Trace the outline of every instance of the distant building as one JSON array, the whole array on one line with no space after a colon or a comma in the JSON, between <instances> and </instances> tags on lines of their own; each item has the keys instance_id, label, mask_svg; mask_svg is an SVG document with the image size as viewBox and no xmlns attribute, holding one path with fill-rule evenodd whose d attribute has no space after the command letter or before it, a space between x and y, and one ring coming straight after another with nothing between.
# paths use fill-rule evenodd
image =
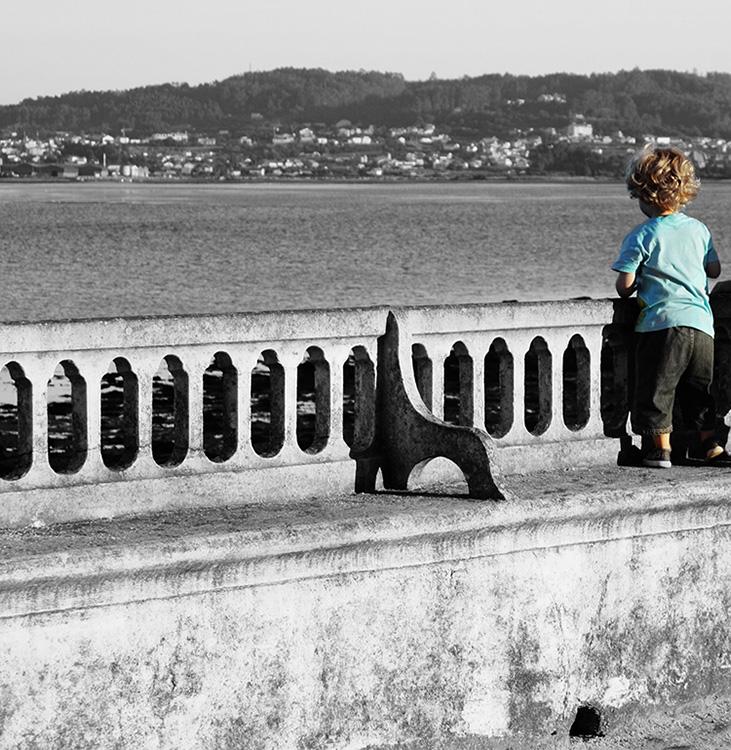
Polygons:
<instances>
[{"instance_id":1,"label":"distant building","mask_svg":"<svg viewBox=\"0 0 731 750\"><path fill-rule=\"evenodd\" d=\"M150 137L151 142L171 140L176 143L188 143L188 133L183 131L184 132L157 133L153 133Z\"/></svg>"},{"instance_id":2,"label":"distant building","mask_svg":"<svg viewBox=\"0 0 731 750\"><path fill-rule=\"evenodd\" d=\"M584 119L583 116L578 115L573 122L568 125L567 130L567 135L569 139L576 139L593 138L593 126Z\"/></svg>"},{"instance_id":3,"label":"distant building","mask_svg":"<svg viewBox=\"0 0 731 750\"><path fill-rule=\"evenodd\" d=\"M316 136L312 129L306 127L299 130L298 135L301 143L314 143L316 140Z\"/></svg>"},{"instance_id":4,"label":"distant building","mask_svg":"<svg viewBox=\"0 0 731 750\"><path fill-rule=\"evenodd\" d=\"M544 93L538 96L537 101L543 103L551 102L560 103L566 103L566 95L559 93Z\"/></svg>"},{"instance_id":5,"label":"distant building","mask_svg":"<svg viewBox=\"0 0 731 750\"><path fill-rule=\"evenodd\" d=\"M273 145L284 145L291 144L295 142L295 136L291 133L274 133L272 140Z\"/></svg>"}]
</instances>

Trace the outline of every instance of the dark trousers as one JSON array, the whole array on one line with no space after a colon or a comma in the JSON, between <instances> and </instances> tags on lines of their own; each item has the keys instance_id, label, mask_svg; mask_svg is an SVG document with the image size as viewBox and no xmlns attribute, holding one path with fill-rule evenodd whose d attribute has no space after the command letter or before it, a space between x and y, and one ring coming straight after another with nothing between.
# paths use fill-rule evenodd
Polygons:
<instances>
[{"instance_id":1,"label":"dark trousers","mask_svg":"<svg viewBox=\"0 0 731 750\"><path fill-rule=\"evenodd\" d=\"M713 373L714 339L707 334L691 327L675 327L652 332L635 334L635 391L631 419L633 432L642 435L654 435L673 432L672 417L677 392L678 404L686 426L700 431L713 430L715 426L715 404L710 392Z\"/></svg>"}]
</instances>

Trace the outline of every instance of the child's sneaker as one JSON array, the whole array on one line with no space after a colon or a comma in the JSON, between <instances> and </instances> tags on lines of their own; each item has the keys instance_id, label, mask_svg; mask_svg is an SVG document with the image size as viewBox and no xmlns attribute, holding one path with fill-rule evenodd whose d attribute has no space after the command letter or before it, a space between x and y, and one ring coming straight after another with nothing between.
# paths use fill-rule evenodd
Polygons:
<instances>
[{"instance_id":1,"label":"child's sneaker","mask_svg":"<svg viewBox=\"0 0 731 750\"><path fill-rule=\"evenodd\" d=\"M644 454L642 461L643 466L654 468L672 468L671 455L669 450L658 448L653 448Z\"/></svg>"}]
</instances>

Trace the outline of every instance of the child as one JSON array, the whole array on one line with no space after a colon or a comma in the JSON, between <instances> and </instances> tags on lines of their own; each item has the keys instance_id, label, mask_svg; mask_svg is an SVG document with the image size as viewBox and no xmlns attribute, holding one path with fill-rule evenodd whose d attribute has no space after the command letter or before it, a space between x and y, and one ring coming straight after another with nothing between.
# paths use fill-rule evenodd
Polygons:
<instances>
[{"instance_id":1,"label":"child","mask_svg":"<svg viewBox=\"0 0 731 750\"><path fill-rule=\"evenodd\" d=\"M721 268L708 227L679 211L698 194L699 184L692 162L676 148L655 148L642 151L629 166L626 181L630 197L638 199L640 209L648 219L633 229L624 239L619 256L611 268L618 272L616 288L620 297L627 297L637 290L640 312L636 325L636 384L631 419L633 432L643 436L643 465L658 468L670 468L672 419L676 389L685 421L698 431L703 458L708 464L729 465L731 458L715 441L715 405L709 390L713 374L714 326L708 295L707 277L718 278Z\"/></svg>"}]
</instances>

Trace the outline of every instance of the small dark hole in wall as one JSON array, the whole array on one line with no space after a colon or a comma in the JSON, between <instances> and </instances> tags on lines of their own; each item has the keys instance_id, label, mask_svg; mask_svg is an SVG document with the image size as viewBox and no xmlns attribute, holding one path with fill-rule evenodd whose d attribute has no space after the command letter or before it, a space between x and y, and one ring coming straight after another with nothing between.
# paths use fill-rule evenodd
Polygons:
<instances>
[{"instance_id":1,"label":"small dark hole in wall","mask_svg":"<svg viewBox=\"0 0 731 750\"><path fill-rule=\"evenodd\" d=\"M570 729L569 734L570 737L576 737L585 739L603 736L600 731L601 719L600 713L594 708L590 706L579 706L575 719Z\"/></svg>"}]
</instances>

